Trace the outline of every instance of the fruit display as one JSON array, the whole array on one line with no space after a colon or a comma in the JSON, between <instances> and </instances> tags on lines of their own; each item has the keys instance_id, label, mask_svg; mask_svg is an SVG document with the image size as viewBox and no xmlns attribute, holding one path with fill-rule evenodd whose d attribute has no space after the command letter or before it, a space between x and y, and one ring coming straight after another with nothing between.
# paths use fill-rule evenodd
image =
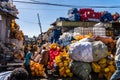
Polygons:
<instances>
[{"instance_id":1,"label":"fruit display","mask_svg":"<svg viewBox=\"0 0 120 80\"><path fill-rule=\"evenodd\" d=\"M13 39L17 39L21 41L23 41L24 37L24 32L23 34L22 30L19 29L19 25L17 24L15 20L12 20L11 25L11 30L10 37Z\"/></svg>"},{"instance_id":2,"label":"fruit display","mask_svg":"<svg viewBox=\"0 0 120 80\"><path fill-rule=\"evenodd\" d=\"M59 71L60 77L68 77L66 76L72 77L73 75L73 74L70 69L70 65L69 67L71 60L72 59L70 59L68 54L64 48L63 52L59 52L61 53L59 55L55 57L55 62L56 66L60 67L59 68Z\"/></svg>"},{"instance_id":3,"label":"fruit display","mask_svg":"<svg viewBox=\"0 0 120 80\"><path fill-rule=\"evenodd\" d=\"M60 51L56 43L54 43L50 45L50 50L48 51L49 53L50 59L48 63L49 68L52 69L54 64L55 57L58 56Z\"/></svg>"},{"instance_id":4,"label":"fruit display","mask_svg":"<svg viewBox=\"0 0 120 80\"><path fill-rule=\"evenodd\" d=\"M30 63L30 67L32 72L32 76L40 76L44 77L45 75L45 71L44 73L45 69L43 64L41 64L37 63L31 60Z\"/></svg>"},{"instance_id":5,"label":"fruit display","mask_svg":"<svg viewBox=\"0 0 120 80\"><path fill-rule=\"evenodd\" d=\"M74 38L77 42L78 41L84 38L89 38L93 37L93 34L91 33L86 34L88 35L75 35Z\"/></svg>"},{"instance_id":6,"label":"fruit display","mask_svg":"<svg viewBox=\"0 0 120 80\"><path fill-rule=\"evenodd\" d=\"M101 78L105 77L107 80L110 80L110 78L115 71L116 68L115 65L113 57L112 59L110 59L107 57L105 58L104 58L97 62L92 62L92 68L95 73L98 73L98 77ZM109 56L111 52L108 52L108 54Z\"/></svg>"}]
</instances>

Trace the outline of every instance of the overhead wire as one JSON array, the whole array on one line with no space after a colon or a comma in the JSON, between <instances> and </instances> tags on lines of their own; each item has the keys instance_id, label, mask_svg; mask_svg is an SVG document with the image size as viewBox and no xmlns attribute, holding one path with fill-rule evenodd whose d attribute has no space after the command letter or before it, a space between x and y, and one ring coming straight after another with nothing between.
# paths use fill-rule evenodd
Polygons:
<instances>
[{"instance_id":1,"label":"overhead wire","mask_svg":"<svg viewBox=\"0 0 120 80\"><path fill-rule=\"evenodd\" d=\"M28 21L20 20L19 18L18 22L19 21L32 24L39 24L37 23Z\"/></svg>"},{"instance_id":2,"label":"overhead wire","mask_svg":"<svg viewBox=\"0 0 120 80\"><path fill-rule=\"evenodd\" d=\"M34 2L22 1L12 1L14 2L23 3L32 4L36 4L47 5L56 6L69 7L77 7L79 6L69 5L57 4L49 3L36 1L38 2L34 1L36 2Z\"/></svg>"},{"instance_id":3,"label":"overhead wire","mask_svg":"<svg viewBox=\"0 0 120 80\"><path fill-rule=\"evenodd\" d=\"M28 21L18 19L20 20L17 20L25 23L33 24L37 24L39 23ZM43 25L50 24L48 23L44 23L46 24L41 24Z\"/></svg>"},{"instance_id":4,"label":"overhead wire","mask_svg":"<svg viewBox=\"0 0 120 80\"><path fill-rule=\"evenodd\" d=\"M14 1L12 2L23 3L28 4L32 4L45 5L57 6L64 7L69 7L82 8L88 7L91 8L120 8L120 5L116 6L82 6L72 5L60 4L50 3L37 1L33 0L35 1L29 2L31 1Z\"/></svg>"},{"instance_id":5,"label":"overhead wire","mask_svg":"<svg viewBox=\"0 0 120 80\"><path fill-rule=\"evenodd\" d=\"M20 8L18 9L23 9L34 10L50 10L57 11L66 10L64 9L42 9L30 8Z\"/></svg>"}]
</instances>

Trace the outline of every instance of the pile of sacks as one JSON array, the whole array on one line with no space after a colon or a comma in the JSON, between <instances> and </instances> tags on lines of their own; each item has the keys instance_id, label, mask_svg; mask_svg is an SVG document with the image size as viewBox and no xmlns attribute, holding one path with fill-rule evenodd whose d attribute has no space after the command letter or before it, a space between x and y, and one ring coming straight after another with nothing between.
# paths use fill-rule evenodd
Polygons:
<instances>
[{"instance_id":1,"label":"pile of sacks","mask_svg":"<svg viewBox=\"0 0 120 80\"><path fill-rule=\"evenodd\" d=\"M93 38L92 34L88 34L92 36L91 37L86 35L78 35L73 38L75 38L74 43L70 44L69 49L69 53L68 51L70 58L74 61L70 64L72 64L71 69L73 73L74 74L76 75L83 80L89 79L88 78L88 77L92 71L93 72L96 74L97 74L98 78L102 78L104 77L108 80L110 80L111 75L114 73L115 69L114 59L113 55L114 56L110 50L113 48L111 47L109 48L112 48L108 50L108 47L105 42L108 40L109 40L110 40L110 41L107 42L109 42L112 41L109 38L105 37L107 38L100 37L102 38L96 41L94 37ZM83 68L81 70L81 65L80 65L81 63ZM112 43L111 45L113 45ZM78 64L79 62L79 66ZM77 71L76 69L77 67ZM79 70L81 71L78 71Z\"/></svg>"},{"instance_id":2,"label":"pile of sacks","mask_svg":"<svg viewBox=\"0 0 120 80\"><path fill-rule=\"evenodd\" d=\"M60 42L58 42L60 46L65 46L70 45L72 40L73 40L73 35L69 33L65 32L67 33L64 33L60 36L59 41Z\"/></svg>"},{"instance_id":3,"label":"pile of sacks","mask_svg":"<svg viewBox=\"0 0 120 80\"><path fill-rule=\"evenodd\" d=\"M107 80L109 80L111 76L114 72L115 70L114 57L111 57L112 54L111 51L108 50L108 46L104 42L103 38L97 41L95 39L91 33L87 34L89 35L81 35L77 34L73 36L74 40L75 41L70 41L69 45L62 46L56 43L53 43L46 46L47 48L49 45L48 53L49 55L48 68L54 72L55 71L53 70L58 71L60 77L73 77L71 76L75 75L80 78L79 79L83 80L87 80L91 74L91 72L93 72L100 78L106 77ZM45 69L42 64L38 65L38 63L34 63L40 67L42 68L40 69L36 67L38 66L36 66L32 68L33 74L38 75L44 76L43 73L38 73L45 70ZM61 37L61 39L64 39L64 37Z\"/></svg>"},{"instance_id":4,"label":"pile of sacks","mask_svg":"<svg viewBox=\"0 0 120 80\"><path fill-rule=\"evenodd\" d=\"M89 8L80 8L79 10L76 8L71 8L73 9L69 9L68 12L68 18L61 17L56 20L57 21L93 21L102 22L106 22L119 21L120 17L119 13L115 12L116 13L112 14L111 13L107 11L103 11L97 12L93 10L95 9Z\"/></svg>"}]
</instances>

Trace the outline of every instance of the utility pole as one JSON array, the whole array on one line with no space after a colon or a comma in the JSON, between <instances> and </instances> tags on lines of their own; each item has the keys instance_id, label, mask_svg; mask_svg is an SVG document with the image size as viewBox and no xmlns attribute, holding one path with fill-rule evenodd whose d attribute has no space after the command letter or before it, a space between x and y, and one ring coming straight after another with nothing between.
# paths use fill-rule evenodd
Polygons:
<instances>
[{"instance_id":1,"label":"utility pole","mask_svg":"<svg viewBox=\"0 0 120 80\"><path fill-rule=\"evenodd\" d=\"M41 39L42 41L42 29L40 21L39 12L37 15L38 19L38 23L40 28Z\"/></svg>"}]
</instances>

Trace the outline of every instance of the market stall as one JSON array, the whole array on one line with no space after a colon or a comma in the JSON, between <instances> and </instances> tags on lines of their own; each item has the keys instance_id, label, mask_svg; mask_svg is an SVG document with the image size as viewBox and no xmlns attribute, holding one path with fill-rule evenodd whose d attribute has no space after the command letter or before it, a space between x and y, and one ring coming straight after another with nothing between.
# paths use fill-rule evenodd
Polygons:
<instances>
[{"instance_id":1,"label":"market stall","mask_svg":"<svg viewBox=\"0 0 120 80\"><path fill-rule=\"evenodd\" d=\"M116 12L113 16L111 13L107 12L96 12L92 9L90 9L84 8L86 9L81 9L77 11L77 9L72 9L68 11L68 18L58 18L56 22L53 25L52 29L48 30L49 31L46 35L49 37L44 40L49 41L44 46L48 52L49 56L44 58L40 56L40 54L35 57L41 57L37 59L39 60L34 60L30 61L30 64L32 72L32 76L36 77L44 77L45 77L45 79L47 74L48 76L65 80L70 80L73 78L77 78L74 80L86 80L90 79L95 80L110 80L111 75L113 74L116 68L114 61L115 61L114 58L116 49L115 44L116 46L116 39L119 35L119 25L120 25L117 13ZM38 62L42 59L44 59L44 62L47 58L48 59L47 66L47 68L44 63L42 63ZM62 33L59 33L59 32L61 28ZM43 46L44 45L40 46L43 47Z\"/></svg>"}]
</instances>

